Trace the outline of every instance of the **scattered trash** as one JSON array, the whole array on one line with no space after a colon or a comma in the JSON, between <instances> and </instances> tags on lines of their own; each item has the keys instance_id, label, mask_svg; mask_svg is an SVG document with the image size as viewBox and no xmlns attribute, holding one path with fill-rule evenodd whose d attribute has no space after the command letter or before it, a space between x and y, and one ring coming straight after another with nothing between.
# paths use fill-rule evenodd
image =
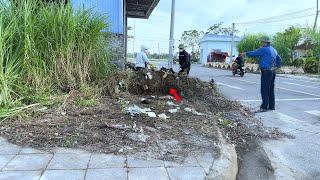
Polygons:
<instances>
[{"instance_id":1,"label":"scattered trash","mask_svg":"<svg viewBox=\"0 0 320 180\"><path fill-rule=\"evenodd\" d=\"M192 112L192 109L187 107L188 108L183 109L188 112Z\"/></svg>"},{"instance_id":2,"label":"scattered trash","mask_svg":"<svg viewBox=\"0 0 320 180\"><path fill-rule=\"evenodd\" d=\"M173 114L173 113L177 113L178 109L169 109L168 111Z\"/></svg>"},{"instance_id":3,"label":"scattered trash","mask_svg":"<svg viewBox=\"0 0 320 180\"><path fill-rule=\"evenodd\" d=\"M147 74L147 77L151 80L152 79L152 75L149 71Z\"/></svg>"},{"instance_id":4,"label":"scattered trash","mask_svg":"<svg viewBox=\"0 0 320 180\"><path fill-rule=\"evenodd\" d=\"M147 115L152 118L156 118L158 116L153 112L147 112Z\"/></svg>"},{"instance_id":5,"label":"scattered trash","mask_svg":"<svg viewBox=\"0 0 320 180\"><path fill-rule=\"evenodd\" d=\"M160 114L157 116L161 119L164 119L165 120L169 118L170 118L170 117L163 113L161 114Z\"/></svg>"},{"instance_id":6,"label":"scattered trash","mask_svg":"<svg viewBox=\"0 0 320 180\"><path fill-rule=\"evenodd\" d=\"M151 102L151 99L143 98L141 99L141 103L146 104L151 104L152 100Z\"/></svg>"},{"instance_id":7,"label":"scattered trash","mask_svg":"<svg viewBox=\"0 0 320 180\"><path fill-rule=\"evenodd\" d=\"M133 140L133 141L146 143L148 138L150 137L150 136L143 134L133 133L129 133L128 136L129 139Z\"/></svg>"},{"instance_id":8,"label":"scattered trash","mask_svg":"<svg viewBox=\"0 0 320 180\"><path fill-rule=\"evenodd\" d=\"M166 99L173 100L175 98L169 95L165 95L167 96L162 96L158 98L161 99Z\"/></svg>"},{"instance_id":9,"label":"scattered trash","mask_svg":"<svg viewBox=\"0 0 320 180\"><path fill-rule=\"evenodd\" d=\"M123 130L127 129L131 129L131 127L124 124L106 124L106 127L109 128L119 129Z\"/></svg>"},{"instance_id":10,"label":"scattered trash","mask_svg":"<svg viewBox=\"0 0 320 180\"><path fill-rule=\"evenodd\" d=\"M132 116L137 115L142 113L143 114L149 114L147 113L152 111L151 110L150 108L140 108L139 106L135 105L131 106L125 108L126 112L127 112Z\"/></svg>"},{"instance_id":11,"label":"scattered trash","mask_svg":"<svg viewBox=\"0 0 320 180\"><path fill-rule=\"evenodd\" d=\"M130 146L125 146L127 147L122 148L119 150L117 151L120 153L126 152L133 149L134 148L128 147Z\"/></svg>"},{"instance_id":12,"label":"scattered trash","mask_svg":"<svg viewBox=\"0 0 320 180\"><path fill-rule=\"evenodd\" d=\"M201 116L206 115L204 113L200 113L198 112L194 109L188 107L183 109L187 112L190 112L195 115Z\"/></svg>"},{"instance_id":13,"label":"scattered trash","mask_svg":"<svg viewBox=\"0 0 320 180\"><path fill-rule=\"evenodd\" d=\"M167 105L172 106L178 107L180 106L175 104L171 101L167 101Z\"/></svg>"}]
</instances>

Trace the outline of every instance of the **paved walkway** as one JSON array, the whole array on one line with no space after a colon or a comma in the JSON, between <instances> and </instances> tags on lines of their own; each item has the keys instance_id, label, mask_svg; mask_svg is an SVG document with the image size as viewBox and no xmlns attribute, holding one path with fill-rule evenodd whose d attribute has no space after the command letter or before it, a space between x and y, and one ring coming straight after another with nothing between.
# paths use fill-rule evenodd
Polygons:
<instances>
[{"instance_id":1,"label":"paved walkway","mask_svg":"<svg viewBox=\"0 0 320 180\"><path fill-rule=\"evenodd\" d=\"M190 180L204 179L213 165L214 159L212 154L206 153L188 157L183 164L152 159L142 159L135 156L118 156L111 154L102 154L90 153L86 151L60 148L55 149L52 153L41 151L26 147L22 147L9 143L4 139L0 137L0 180L65 180L114 180L151 180L149 179L165 180L169 179L173 180L177 179Z\"/></svg>"}]
</instances>

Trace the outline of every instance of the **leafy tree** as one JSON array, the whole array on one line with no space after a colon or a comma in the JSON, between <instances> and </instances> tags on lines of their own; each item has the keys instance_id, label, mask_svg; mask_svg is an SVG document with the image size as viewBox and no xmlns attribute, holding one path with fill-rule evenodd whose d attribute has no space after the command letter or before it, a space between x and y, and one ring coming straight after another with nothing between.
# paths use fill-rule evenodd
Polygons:
<instances>
[{"instance_id":1,"label":"leafy tree","mask_svg":"<svg viewBox=\"0 0 320 180\"><path fill-rule=\"evenodd\" d=\"M223 22L218 22L220 23L217 23L213 25L208 28L206 34L224 35L230 35L231 37L232 33L232 29L233 30L232 26L227 27L223 27ZM234 30L234 34L238 33L239 31L240 30L236 29Z\"/></svg>"},{"instance_id":2,"label":"leafy tree","mask_svg":"<svg viewBox=\"0 0 320 180\"><path fill-rule=\"evenodd\" d=\"M199 49L199 44L201 37L202 39L203 33L204 32L200 32L196 30L188 30L183 32L181 37L180 42L186 46L190 46L192 48L192 52L196 50L197 49Z\"/></svg>"},{"instance_id":3,"label":"leafy tree","mask_svg":"<svg viewBox=\"0 0 320 180\"><path fill-rule=\"evenodd\" d=\"M294 51L296 50L296 46L297 46L302 36L302 33L300 28L294 27L293 26L283 31L285 32L279 32L274 36L273 41L273 45L277 50L279 54L282 58L283 60L283 64L290 65L293 63L294 59Z\"/></svg>"},{"instance_id":4,"label":"leafy tree","mask_svg":"<svg viewBox=\"0 0 320 180\"><path fill-rule=\"evenodd\" d=\"M200 41L204 34L202 31L192 30L188 30L183 32L180 41L180 43L184 44L184 45L192 48L191 55L192 53L192 61L198 61L200 58L200 50L199 52L200 47L199 45Z\"/></svg>"}]
</instances>

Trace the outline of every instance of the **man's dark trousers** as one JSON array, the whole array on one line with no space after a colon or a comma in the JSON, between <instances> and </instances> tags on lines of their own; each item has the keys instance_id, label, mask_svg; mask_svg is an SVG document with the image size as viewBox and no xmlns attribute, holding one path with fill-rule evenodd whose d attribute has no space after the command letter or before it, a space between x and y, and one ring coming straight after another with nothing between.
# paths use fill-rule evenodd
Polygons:
<instances>
[{"instance_id":1,"label":"man's dark trousers","mask_svg":"<svg viewBox=\"0 0 320 180\"><path fill-rule=\"evenodd\" d=\"M275 108L275 104L274 85L276 75L275 71L262 69L261 72L261 91L262 103L261 108L264 109L273 109Z\"/></svg>"}]
</instances>

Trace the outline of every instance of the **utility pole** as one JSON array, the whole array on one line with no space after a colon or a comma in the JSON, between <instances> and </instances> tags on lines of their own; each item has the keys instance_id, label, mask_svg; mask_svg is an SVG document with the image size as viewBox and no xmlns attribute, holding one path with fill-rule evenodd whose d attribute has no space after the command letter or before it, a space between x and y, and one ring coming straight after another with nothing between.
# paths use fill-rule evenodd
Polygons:
<instances>
[{"instance_id":1,"label":"utility pole","mask_svg":"<svg viewBox=\"0 0 320 180\"><path fill-rule=\"evenodd\" d=\"M133 40L133 54L135 54L135 36L136 38L135 29L136 29L135 22L135 18L134 20L134 30L133 28L134 32L134 33L133 37L134 35Z\"/></svg>"},{"instance_id":2,"label":"utility pole","mask_svg":"<svg viewBox=\"0 0 320 180\"><path fill-rule=\"evenodd\" d=\"M174 29L175 13L175 0L172 0L171 15L171 19L170 32L169 49L169 53L168 68L172 68L173 64L173 58L174 42Z\"/></svg>"},{"instance_id":3,"label":"utility pole","mask_svg":"<svg viewBox=\"0 0 320 180\"><path fill-rule=\"evenodd\" d=\"M234 39L235 27L235 23L232 23L232 39L231 46L230 61L231 64L233 57L233 50L234 46L233 48L234 43Z\"/></svg>"},{"instance_id":4,"label":"utility pole","mask_svg":"<svg viewBox=\"0 0 320 180\"><path fill-rule=\"evenodd\" d=\"M158 58L160 61L160 46L158 41Z\"/></svg>"},{"instance_id":5,"label":"utility pole","mask_svg":"<svg viewBox=\"0 0 320 180\"><path fill-rule=\"evenodd\" d=\"M319 0L317 0L317 3L316 8L317 6L316 10L317 8L315 20L313 28L314 32L316 30L317 22L319 11Z\"/></svg>"}]
</instances>

